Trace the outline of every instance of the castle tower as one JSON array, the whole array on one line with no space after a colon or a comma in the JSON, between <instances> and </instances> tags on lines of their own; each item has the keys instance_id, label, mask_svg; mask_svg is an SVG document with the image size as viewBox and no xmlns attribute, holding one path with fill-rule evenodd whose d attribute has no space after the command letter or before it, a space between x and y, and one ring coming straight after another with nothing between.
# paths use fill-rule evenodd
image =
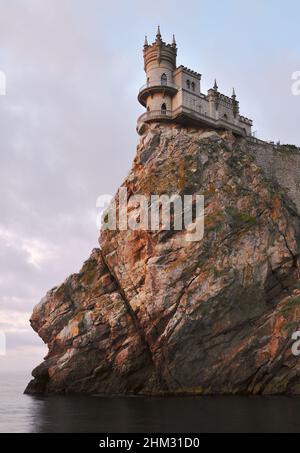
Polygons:
<instances>
[{"instance_id":1,"label":"castle tower","mask_svg":"<svg viewBox=\"0 0 300 453\"><path fill-rule=\"evenodd\" d=\"M144 67L147 79L147 83L141 89L138 96L138 100L146 108L150 116L152 111L156 118L160 113L162 117L168 117L172 110L172 98L179 91L174 84L173 75L176 69L177 49L176 41L174 36L172 44L166 44L162 39L159 26L158 29L155 42L150 46L146 36L144 47Z\"/></svg>"},{"instance_id":2,"label":"castle tower","mask_svg":"<svg viewBox=\"0 0 300 453\"><path fill-rule=\"evenodd\" d=\"M231 97L221 93L216 80L213 86L206 95L201 92L201 74L182 65L177 68L177 47L175 36L170 44L163 42L160 27L158 27L155 41L150 45L146 36L144 46L144 69L146 74L147 82L139 91L138 98L140 104L147 109L137 120L137 131L140 135L144 135L151 123L174 123L191 127L208 127L214 130L229 130L240 136L251 136L252 121L239 114L239 103L234 90Z\"/></svg>"}]
</instances>

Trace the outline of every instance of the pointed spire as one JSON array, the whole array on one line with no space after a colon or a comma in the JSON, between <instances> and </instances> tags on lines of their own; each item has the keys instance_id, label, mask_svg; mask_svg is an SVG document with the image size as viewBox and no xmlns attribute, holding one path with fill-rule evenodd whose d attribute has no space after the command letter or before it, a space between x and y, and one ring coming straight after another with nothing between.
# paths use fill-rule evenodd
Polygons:
<instances>
[{"instance_id":1,"label":"pointed spire","mask_svg":"<svg viewBox=\"0 0 300 453\"><path fill-rule=\"evenodd\" d=\"M158 26L156 38L157 41L161 41L162 35L161 37L161 32L159 24Z\"/></svg>"},{"instance_id":2,"label":"pointed spire","mask_svg":"<svg viewBox=\"0 0 300 453\"><path fill-rule=\"evenodd\" d=\"M173 34L173 39L172 43L173 47L176 47L177 45L176 41L175 34Z\"/></svg>"},{"instance_id":3,"label":"pointed spire","mask_svg":"<svg viewBox=\"0 0 300 453\"><path fill-rule=\"evenodd\" d=\"M218 91L218 86L217 81L215 78L214 86L214 90L217 91Z\"/></svg>"},{"instance_id":4,"label":"pointed spire","mask_svg":"<svg viewBox=\"0 0 300 453\"><path fill-rule=\"evenodd\" d=\"M232 100L233 98L235 100L236 99L236 95L235 88L233 88Z\"/></svg>"},{"instance_id":5,"label":"pointed spire","mask_svg":"<svg viewBox=\"0 0 300 453\"><path fill-rule=\"evenodd\" d=\"M145 37L144 47L148 47L149 46L148 41L147 34Z\"/></svg>"}]
</instances>

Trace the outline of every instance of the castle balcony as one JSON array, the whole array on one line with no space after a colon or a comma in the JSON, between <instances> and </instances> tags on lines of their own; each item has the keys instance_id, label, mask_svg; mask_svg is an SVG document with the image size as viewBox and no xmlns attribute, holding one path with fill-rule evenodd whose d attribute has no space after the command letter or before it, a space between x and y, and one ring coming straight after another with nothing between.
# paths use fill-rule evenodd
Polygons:
<instances>
[{"instance_id":1,"label":"castle balcony","mask_svg":"<svg viewBox=\"0 0 300 453\"><path fill-rule=\"evenodd\" d=\"M137 131L141 136L145 128L145 123L156 122L172 122L189 126L207 126L216 130L219 129L231 130L236 135L245 137L248 135L246 129L237 124L232 123L225 119L226 118L215 119L207 115L183 106L181 106L174 111L164 110L155 110L146 112L139 117L137 123Z\"/></svg>"},{"instance_id":2,"label":"castle balcony","mask_svg":"<svg viewBox=\"0 0 300 453\"><path fill-rule=\"evenodd\" d=\"M153 121L161 121L159 122L169 121L173 119L173 116L172 111L166 110L152 110L154 111L150 111L146 112L139 117L137 121L137 130L139 131L142 125L145 123Z\"/></svg>"},{"instance_id":3,"label":"castle balcony","mask_svg":"<svg viewBox=\"0 0 300 453\"><path fill-rule=\"evenodd\" d=\"M145 107L146 107L146 103L148 96L152 95L156 93L162 93L162 92L167 95L174 96L178 91L179 90L177 86L169 81L165 82L161 80L156 80L158 81L153 81L149 82L140 88L139 92L138 97L139 102Z\"/></svg>"}]
</instances>

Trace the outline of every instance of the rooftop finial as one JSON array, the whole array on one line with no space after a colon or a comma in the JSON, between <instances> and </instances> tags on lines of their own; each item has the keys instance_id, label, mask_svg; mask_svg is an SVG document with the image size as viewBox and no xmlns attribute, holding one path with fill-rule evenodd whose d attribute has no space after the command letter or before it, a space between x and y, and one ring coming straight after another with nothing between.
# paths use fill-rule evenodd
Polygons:
<instances>
[{"instance_id":1,"label":"rooftop finial","mask_svg":"<svg viewBox=\"0 0 300 453\"><path fill-rule=\"evenodd\" d=\"M235 100L236 99L236 95L235 88L233 88L232 100L233 98Z\"/></svg>"},{"instance_id":2,"label":"rooftop finial","mask_svg":"<svg viewBox=\"0 0 300 453\"><path fill-rule=\"evenodd\" d=\"M173 40L172 44L175 48L177 45L175 35L174 33L173 36Z\"/></svg>"},{"instance_id":3,"label":"rooftop finial","mask_svg":"<svg viewBox=\"0 0 300 453\"><path fill-rule=\"evenodd\" d=\"M148 47L149 46L148 41L147 35L146 34L145 39L144 47Z\"/></svg>"},{"instance_id":4,"label":"rooftop finial","mask_svg":"<svg viewBox=\"0 0 300 453\"><path fill-rule=\"evenodd\" d=\"M162 37L161 34L160 26L158 24L157 36L156 34L156 39L160 41Z\"/></svg>"},{"instance_id":5,"label":"rooftop finial","mask_svg":"<svg viewBox=\"0 0 300 453\"><path fill-rule=\"evenodd\" d=\"M215 78L214 86L214 90L217 91L218 91L218 86L217 81Z\"/></svg>"}]
</instances>

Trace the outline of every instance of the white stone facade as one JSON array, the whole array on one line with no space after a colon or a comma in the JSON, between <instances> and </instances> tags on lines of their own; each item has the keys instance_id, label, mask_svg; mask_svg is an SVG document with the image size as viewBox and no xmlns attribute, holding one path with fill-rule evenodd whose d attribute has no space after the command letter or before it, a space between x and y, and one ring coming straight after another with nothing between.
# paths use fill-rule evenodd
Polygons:
<instances>
[{"instance_id":1,"label":"white stone facade","mask_svg":"<svg viewBox=\"0 0 300 453\"><path fill-rule=\"evenodd\" d=\"M147 77L147 83L141 89L138 96L139 102L148 110L138 120L138 132L143 134L144 123L156 121L171 121L189 125L204 125L218 129L227 129L239 135L252 136L252 121L240 115L239 110L239 104L234 91L232 97L225 96L218 91L217 83L206 95L201 92L201 74L182 66L177 67L176 63L177 55L177 46L174 38L172 44L166 44L162 40L159 28L154 44L149 45L146 38L144 49L145 70Z\"/></svg>"}]
</instances>

